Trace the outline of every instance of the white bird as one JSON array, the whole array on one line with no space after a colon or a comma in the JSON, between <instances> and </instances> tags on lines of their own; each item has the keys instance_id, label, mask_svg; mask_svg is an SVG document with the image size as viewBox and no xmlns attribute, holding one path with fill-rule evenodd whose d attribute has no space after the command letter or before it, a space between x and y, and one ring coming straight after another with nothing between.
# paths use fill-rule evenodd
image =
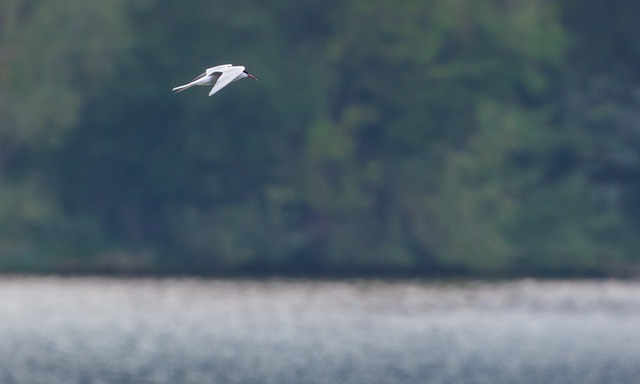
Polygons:
<instances>
[{"instance_id":1,"label":"white bird","mask_svg":"<svg viewBox=\"0 0 640 384\"><path fill-rule=\"evenodd\" d=\"M209 94L211 96L232 82L245 78L257 79L246 71L244 66L233 66L231 63L208 68L205 72L198 76L189 83L184 85L173 88L172 91L178 93L187 89L193 86L203 86L214 85Z\"/></svg>"}]
</instances>

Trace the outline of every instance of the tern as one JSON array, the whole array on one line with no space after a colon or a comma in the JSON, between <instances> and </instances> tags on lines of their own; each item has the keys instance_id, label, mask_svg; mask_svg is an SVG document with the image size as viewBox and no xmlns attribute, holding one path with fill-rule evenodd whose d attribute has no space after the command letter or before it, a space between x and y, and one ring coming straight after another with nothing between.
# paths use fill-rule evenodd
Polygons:
<instances>
[{"instance_id":1,"label":"tern","mask_svg":"<svg viewBox=\"0 0 640 384\"><path fill-rule=\"evenodd\" d=\"M225 64L209 68L203 73L187 84L173 88L172 91L178 93L187 89L193 86L203 86L214 85L209 94L211 96L232 82L245 78L250 78L257 81L257 78L247 72L244 66L235 66L231 64Z\"/></svg>"}]
</instances>

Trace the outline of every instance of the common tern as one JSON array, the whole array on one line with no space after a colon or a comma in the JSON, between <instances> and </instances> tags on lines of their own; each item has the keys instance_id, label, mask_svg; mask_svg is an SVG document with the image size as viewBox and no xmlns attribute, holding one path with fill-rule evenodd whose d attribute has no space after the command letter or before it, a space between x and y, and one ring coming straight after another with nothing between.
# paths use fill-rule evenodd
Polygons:
<instances>
[{"instance_id":1,"label":"common tern","mask_svg":"<svg viewBox=\"0 0 640 384\"><path fill-rule=\"evenodd\" d=\"M246 71L244 66L233 66L231 63L208 68L205 72L198 76L189 83L184 85L173 88L172 91L178 93L187 89L193 86L203 86L214 85L209 94L211 96L232 82L245 78L257 79Z\"/></svg>"}]
</instances>

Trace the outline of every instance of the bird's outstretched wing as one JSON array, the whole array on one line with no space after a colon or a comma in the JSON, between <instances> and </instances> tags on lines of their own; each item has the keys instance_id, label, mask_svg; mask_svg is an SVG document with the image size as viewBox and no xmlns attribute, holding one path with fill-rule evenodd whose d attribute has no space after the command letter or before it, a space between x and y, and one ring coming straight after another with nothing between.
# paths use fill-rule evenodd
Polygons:
<instances>
[{"instance_id":1,"label":"bird's outstretched wing","mask_svg":"<svg viewBox=\"0 0 640 384\"><path fill-rule=\"evenodd\" d=\"M212 75L210 74L225 68L232 67L232 64L223 64L225 65L220 65L206 69L207 70L203 73L199 75L190 82L192 82L196 81L206 76Z\"/></svg>"},{"instance_id":2,"label":"bird's outstretched wing","mask_svg":"<svg viewBox=\"0 0 640 384\"><path fill-rule=\"evenodd\" d=\"M190 83L192 83L206 76L207 74L207 72L205 72L192 79Z\"/></svg>"},{"instance_id":3,"label":"bird's outstretched wing","mask_svg":"<svg viewBox=\"0 0 640 384\"><path fill-rule=\"evenodd\" d=\"M225 68L231 67L234 65L230 64L222 64L224 65L220 65L206 69L205 75L209 75L213 72L219 71Z\"/></svg>"},{"instance_id":4,"label":"bird's outstretched wing","mask_svg":"<svg viewBox=\"0 0 640 384\"><path fill-rule=\"evenodd\" d=\"M226 68L222 73L218 79L209 93L209 96L211 96L227 85L234 80L244 71L245 67L243 66L234 66Z\"/></svg>"}]
</instances>

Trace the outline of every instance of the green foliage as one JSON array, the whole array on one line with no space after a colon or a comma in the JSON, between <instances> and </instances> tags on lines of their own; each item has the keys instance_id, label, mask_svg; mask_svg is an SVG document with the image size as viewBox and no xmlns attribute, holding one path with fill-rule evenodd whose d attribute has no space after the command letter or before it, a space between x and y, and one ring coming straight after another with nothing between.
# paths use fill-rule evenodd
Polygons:
<instances>
[{"instance_id":1,"label":"green foliage","mask_svg":"<svg viewBox=\"0 0 640 384\"><path fill-rule=\"evenodd\" d=\"M68 250L85 254L100 247L100 221L67 215L61 201L52 192L47 171L52 152L63 145L82 122L81 113L87 98L100 95L99 88L115 77L118 58L125 52L132 37L128 32L124 16L127 10L124 1L103 2L97 1L33 1L11 0L0 4L0 59L2 66L0 73L0 193L3 197L0 212L0 241L3 245L0 264L9 269L41 270L62 267L57 257L69 259Z\"/></svg>"},{"instance_id":2,"label":"green foliage","mask_svg":"<svg viewBox=\"0 0 640 384\"><path fill-rule=\"evenodd\" d=\"M3 106L2 111L2 137L16 147L15 152L29 146L43 147L61 143L64 134L78 124L80 110L83 99L115 74L114 64L122 53L131 37L123 24L124 2L116 1L108 3L97 1L55 1L37 2L13 0L4 3L0 23L4 28L0 42L2 46L4 69L1 81Z\"/></svg>"},{"instance_id":3,"label":"green foliage","mask_svg":"<svg viewBox=\"0 0 640 384\"><path fill-rule=\"evenodd\" d=\"M113 1L7 0L0 5L0 251L0 269L62 269L226 273L254 272L413 273L461 272L498 275L512 273L596 273L638 258L633 234L640 217L635 200L638 192L637 75L637 42L627 36L637 29L632 4L598 5L592 1L568 1L558 6L543 0L323 1L235 1L232 12L217 12L210 2L198 0L186 4L163 0ZM214 64L245 64L260 82L238 82L210 99L202 88L175 95L169 91ZM619 72L605 67L615 61ZM606 20L599 13L618 15Z\"/></svg>"},{"instance_id":4,"label":"green foliage","mask_svg":"<svg viewBox=\"0 0 640 384\"><path fill-rule=\"evenodd\" d=\"M489 104L480 107L478 115L480 129L471 139L463 151L451 152L446 161L443 184L435 206L443 219L440 240L444 241L443 248L438 254L444 263L452 263L477 271L498 272L513 271L543 271L557 273L595 271L617 256L611 234L621 230L621 223L611 210L598 201L599 197L585 178L581 169L574 169L572 173L560 174L556 163L551 169L544 163L569 143L563 141L550 125L544 113L525 113L501 104Z\"/></svg>"}]
</instances>

